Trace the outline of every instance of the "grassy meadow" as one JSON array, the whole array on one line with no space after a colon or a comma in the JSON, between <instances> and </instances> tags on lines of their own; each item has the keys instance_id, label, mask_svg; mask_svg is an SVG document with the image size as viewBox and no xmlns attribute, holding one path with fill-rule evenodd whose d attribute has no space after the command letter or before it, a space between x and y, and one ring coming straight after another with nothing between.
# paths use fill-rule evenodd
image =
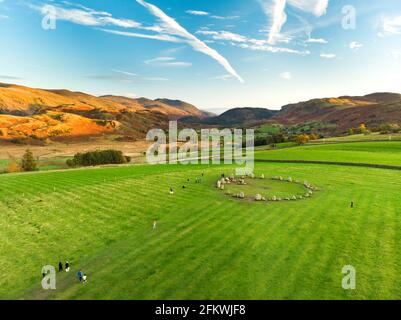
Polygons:
<instances>
[{"instance_id":1,"label":"grassy meadow","mask_svg":"<svg viewBox=\"0 0 401 320\"><path fill-rule=\"evenodd\" d=\"M395 141L381 142L375 141L373 142L334 143L332 144L312 144L296 147L277 150L263 151L259 151L255 152L255 159L266 160L291 160L324 161L347 162L365 163L372 164L397 165L401 165L401 141Z\"/></svg>"},{"instance_id":2,"label":"grassy meadow","mask_svg":"<svg viewBox=\"0 0 401 320\"><path fill-rule=\"evenodd\" d=\"M401 275L398 268L401 263L401 221L399 215L399 191L401 187L401 172L394 170L308 164L256 163L255 175L264 174L266 186L253 186L249 192L263 192L264 196L296 191L297 186L267 179L274 176L292 177L313 184L321 189L310 198L294 201L272 202L251 202L232 198L216 188L215 183L222 173L231 174L235 166L168 165L162 166L137 165L111 168L99 168L0 175L0 240L1 244L0 275L0 298L31 299L399 299L401 295ZM356 143L353 150L350 144L306 147L260 152L258 158L281 158L306 157L314 160L350 157L356 161L401 164L400 153L401 143L362 145ZM42 266L49 264L56 266L59 260L71 262L71 272L57 274L57 291L44 291L40 287ZM357 271L357 289L348 291L341 288L342 267L353 264ZM81 268L88 276L88 283L80 284L74 275ZM194 183L204 173L202 184ZM175 189L175 195L169 195L170 185ZM151 226L156 219L158 227L154 231ZM355 208L350 208L350 201L355 201Z\"/></svg>"}]
</instances>

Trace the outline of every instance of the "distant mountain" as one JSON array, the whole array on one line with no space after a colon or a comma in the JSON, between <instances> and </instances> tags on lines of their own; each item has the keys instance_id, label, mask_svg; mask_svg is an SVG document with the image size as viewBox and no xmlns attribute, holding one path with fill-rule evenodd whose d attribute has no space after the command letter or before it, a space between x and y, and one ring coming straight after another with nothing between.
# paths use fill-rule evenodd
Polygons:
<instances>
[{"instance_id":1,"label":"distant mountain","mask_svg":"<svg viewBox=\"0 0 401 320\"><path fill-rule=\"evenodd\" d=\"M182 101L164 99L152 100L144 98L134 99L117 96L107 96L97 97L80 92L74 92L66 90L49 90L37 89L16 85L0 83L0 140L49 139L95 136L112 133L137 138L143 138L148 130L152 128L163 128L167 126L169 120L191 116L204 117L208 114L199 110L194 106Z\"/></svg>"},{"instance_id":2,"label":"distant mountain","mask_svg":"<svg viewBox=\"0 0 401 320\"><path fill-rule=\"evenodd\" d=\"M338 132L348 130L349 128L356 127L363 123L371 127L386 123L401 123L401 94L391 93L376 93L363 96L346 96L335 98L315 99L299 103L286 105L270 120L279 123L289 125L300 124L310 122L318 122L331 124L334 131Z\"/></svg>"},{"instance_id":3,"label":"distant mountain","mask_svg":"<svg viewBox=\"0 0 401 320\"><path fill-rule=\"evenodd\" d=\"M252 126L270 119L276 115L278 111L275 111L262 108L251 108L236 108L229 110L218 116L210 117L203 119L196 119L192 117L188 118L183 118L182 121L187 122L191 122L205 124L209 125L224 126Z\"/></svg>"}]
</instances>

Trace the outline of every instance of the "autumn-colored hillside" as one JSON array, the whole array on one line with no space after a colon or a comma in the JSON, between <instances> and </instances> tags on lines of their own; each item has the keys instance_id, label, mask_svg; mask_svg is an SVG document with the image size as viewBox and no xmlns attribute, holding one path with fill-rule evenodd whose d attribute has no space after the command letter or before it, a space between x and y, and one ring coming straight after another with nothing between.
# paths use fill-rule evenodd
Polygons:
<instances>
[{"instance_id":1,"label":"autumn-colored hillside","mask_svg":"<svg viewBox=\"0 0 401 320\"><path fill-rule=\"evenodd\" d=\"M134 99L116 96L109 96L97 97L83 93L64 90L44 90L9 84L0 84L0 139L13 141L22 140L37 140L85 137L106 134L114 134L131 139L142 138L149 129L157 127L165 128L169 119L177 119L190 116L201 117L205 114L194 106L181 101L163 99L153 100L144 98Z\"/></svg>"}]
</instances>

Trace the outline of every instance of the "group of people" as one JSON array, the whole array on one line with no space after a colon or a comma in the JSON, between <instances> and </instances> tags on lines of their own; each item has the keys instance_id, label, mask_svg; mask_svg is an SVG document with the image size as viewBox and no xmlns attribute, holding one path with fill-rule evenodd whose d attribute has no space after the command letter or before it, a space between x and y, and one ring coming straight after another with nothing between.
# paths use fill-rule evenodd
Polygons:
<instances>
[{"instance_id":1,"label":"group of people","mask_svg":"<svg viewBox=\"0 0 401 320\"><path fill-rule=\"evenodd\" d=\"M202 183L202 178L204 177L204 173L202 173L201 176L202 176L201 178L199 177L195 179L195 183L197 184ZM171 186L170 188L170 195L173 195L174 194L174 190ZM186 186L184 185L183 184L182 189L186 189ZM190 181L189 177L187 180L188 184Z\"/></svg>"},{"instance_id":2,"label":"group of people","mask_svg":"<svg viewBox=\"0 0 401 320\"><path fill-rule=\"evenodd\" d=\"M65 270L65 272L69 272L70 270L70 265L68 261L66 261L64 265L62 264L64 263L60 262L58 264L58 271L61 272ZM87 275L85 274L80 270L77 273L77 277L80 282L86 283L87 281Z\"/></svg>"},{"instance_id":3,"label":"group of people","mask_svg":"<svg viewBox=\"0 0 401 320\"><path fill-rule=\"evenodd\" d=\"M69 272L70 270L70 266L68 261L66 261L65 264L65 272ZM62 272L63 270L63 263L61 262L59 262L58 267L59 272Z\"/></svg>"}]
</instances>

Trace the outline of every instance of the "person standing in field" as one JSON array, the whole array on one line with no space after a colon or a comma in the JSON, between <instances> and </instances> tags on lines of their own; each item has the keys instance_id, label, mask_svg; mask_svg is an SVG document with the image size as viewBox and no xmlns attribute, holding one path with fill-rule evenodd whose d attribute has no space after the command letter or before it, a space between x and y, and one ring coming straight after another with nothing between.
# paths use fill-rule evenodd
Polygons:
<instances>
[{"instance_id":1,"label":"person standing in field","mask_svg":"<svg viewBox=\"0 0 401 320\"><path fill-rule=\"evenodd\" d=\"M351 208L354 208L354 203L355 202L351 201Z\"/></svg>"},{"instance_id":2,"label":"person standing in field","mask_svg":"<svg viewBox=\"0 0 401 320\"><path fill-rule=\"evenodd\" d=\"M80 269L77 273L77 278L78 278L81 283L82 281L83 274L81 270Z\"/></svg>"},{"instance_id":3,"label":"person standing in field","mask_svg":"<svg viewBox=\"0 0 401 320\"><path fill-rule=\"evenodd\" d=\"M157 227L157 223L156 219L153 223L153 229L154 231Z\"/></svg>"},{"instance_id":4,"label":"person standing in field","mask_svg":"<svg viewBox=\"0 0 401 320\"><path fill-rule=\"evenodd\" d=\"M62 262L59 262L58 266L59 272L62 272L63 270L63 266Z\"/></svg>"},{"instance_id":5,"label":"person standing in field","mask_svg":"<svg viewBox=\"0 0 401 320\"><path fill-rule=\"evenodd\" d=\"M69 263L70 262L66 261L65 266L65 271L68 272L69 272L70 268Z\"/></svg>"}]
</instances>

